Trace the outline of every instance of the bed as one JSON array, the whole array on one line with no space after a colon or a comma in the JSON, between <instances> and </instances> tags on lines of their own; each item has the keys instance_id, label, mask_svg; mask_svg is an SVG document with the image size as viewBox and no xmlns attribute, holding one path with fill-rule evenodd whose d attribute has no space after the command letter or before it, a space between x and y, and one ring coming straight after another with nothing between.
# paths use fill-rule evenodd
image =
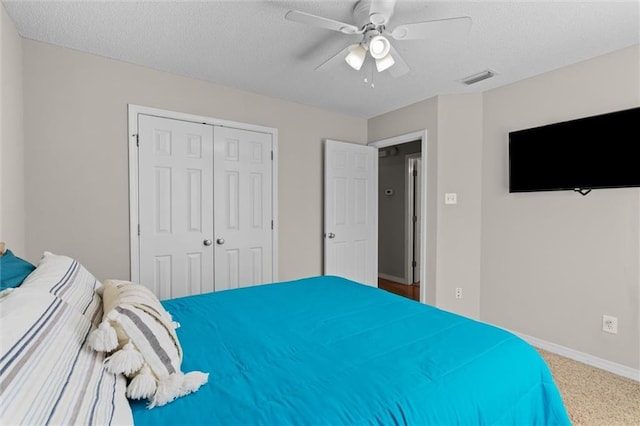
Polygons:
<instances>
[{"instance_id":1,"label":"bed","mask_svg":"<svg viewBox=\"0 0 640 426\"><path fill-rule=\"evenodd\" d=\"M332 425L353 424L467 425L486 424L549 425L570 423L556 386L544 361L530 345L507 331L338 277L326 276L167 300L161 303L180 326L176 331L184 352L183 371L197 370L209 372L208 382L196 392L159 407L148 409L146 401L131 401L131 418L136 425L192 425L201 424L230 425ZM128 422L127 414L116 409L111 423ZM90 413L74 423L97 423ZM122 408L122 401L112 398L108 403ZM110 392L122 385L111 380ZM87 327L97 327L97 322L90 319Z\"/></svg>"}]
</instances>

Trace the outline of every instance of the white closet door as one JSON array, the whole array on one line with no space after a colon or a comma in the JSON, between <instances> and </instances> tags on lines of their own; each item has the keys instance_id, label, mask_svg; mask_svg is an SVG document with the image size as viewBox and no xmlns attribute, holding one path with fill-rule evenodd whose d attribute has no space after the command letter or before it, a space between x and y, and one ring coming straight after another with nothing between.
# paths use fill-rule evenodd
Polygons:
<instances>
[{"instance_id":1,"label":"white closet door","mask_svg":"<svg viewBox=\"0 0 640 426\"><path fill-rule=\"evenodd\" d=\"M214 270L213 221L213 126L139 114L138 118L139 132L139 178L140 282L153 290L160 299L165 299L213 291Z\"/></svg>"},{"instance_id":2,"label":"white closet door","mask_svg":"<svg viewBox=\"0 0 640 426\"><path fill-rule=\"evenodd\" d=\"M215 217L215 291L272 282L273 278L272 260L273 256L272 203L272 138L270 134L217 126L214 130L214 193Z\"/></svg>"},{"instance_id":3,"label":"white closet door","mask_svg":"<svg viewBox=\"0 0 640 426\"><path fill-rule=\"evenodd\" d=\"M324 198L325 234L324 243L325 274L341 276L365 284L377 287L378 234L377 230L378 206L377 199L378 177L378 150L372 147L350 143L328 140L325 143L325 194Z\"/></svg>"}]
</instances>

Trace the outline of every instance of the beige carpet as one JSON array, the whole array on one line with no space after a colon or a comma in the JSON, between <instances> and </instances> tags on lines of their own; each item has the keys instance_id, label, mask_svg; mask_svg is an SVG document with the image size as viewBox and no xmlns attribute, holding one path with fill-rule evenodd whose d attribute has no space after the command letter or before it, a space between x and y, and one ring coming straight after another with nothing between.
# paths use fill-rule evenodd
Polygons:
<instances>
[{"instance_id":1,"label":"beige carpet","mask_svg":"<svg viewBox=\"0 0 640 426\"><path fill-rule=\"evenodd\" d=\"M573 424L577 426L589 426L640 425L640 383L543 350L539 350L551 370Z\"/></svg>"}]
</instances>

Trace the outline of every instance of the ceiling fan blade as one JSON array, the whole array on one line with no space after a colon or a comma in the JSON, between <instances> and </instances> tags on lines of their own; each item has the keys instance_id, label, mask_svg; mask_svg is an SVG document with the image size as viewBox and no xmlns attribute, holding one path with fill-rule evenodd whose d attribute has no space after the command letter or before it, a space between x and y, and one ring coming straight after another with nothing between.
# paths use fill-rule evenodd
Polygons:
<instances>
[{"instance_id":1,"label":"ceiling fan blade","mask_svg":"<svg viewBox=\"0 0 640 426\"><path fill-rule=\"evenodd\" d=\"M393 14L396 0L371 0L371 4L369 12L369 18L372 23L376 25L386 25Z\"/></svg>"},{"instance_id":2,"label":"ceiling fan blade","mask_svg":"<svg viewBox=\"0 0 640 426\"><path fill-rule=\"evenodd\" d=\"M466 36L469 32L471 27L472 21L470 17L460 17L438 20L420 22L400 25L395 28L388 34L397 40L410 40L432 38L443 38L448 39Z\"/></svg>"},{"instance_id":3,"label":"ceiling fan blade","mask_svg":"<svg viewBox=\"0 0 640 426\"><path fill-rule=\"evenodd\" d=\"M322 71L329 70L332 66L332 65L340 63L341 61L345 61L345 59L349 52L349 46L346 47L319 65L314 69L317 71Z\"/></svg>"},{"instance_id":4,"label":"ceiling fan blade","mask_svg":"<svg viewBox=\"0 0 640 426\"><path fill-rule=\"evenodd\" d=\"M290 10L285 14L285 19L295 22L341 32L347 34L359 34L361 32L356 26L327 18L322 17L295 10Z\"/></svg>"},{"instance_id":5,"label":"ceiling fan blade","mask_svg":"<svg viewBox=\"0 0 640 426\"><path fill-rule=\"evenodd\" d=\"M395 78L400 77L408 73L410 69L408 65L401 56L396 49L391 45L390 53L395 60L395 64L388 69L391 76Z\"/></svg>"}]
</instances>

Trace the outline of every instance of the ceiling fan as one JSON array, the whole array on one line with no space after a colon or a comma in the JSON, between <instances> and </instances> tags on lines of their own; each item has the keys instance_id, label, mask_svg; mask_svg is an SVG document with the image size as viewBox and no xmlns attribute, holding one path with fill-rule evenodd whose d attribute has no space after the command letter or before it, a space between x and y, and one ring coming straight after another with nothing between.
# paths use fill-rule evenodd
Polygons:
<instances>
[{"instance_id":1,"label":"ceiling fan","mask_svg":"<svg viewBox=\"0 0 640 426\"><path fill-rule=\"evenodd\" d=\"M295 10L288 11L284 18L288 20L340 32L349 35L356 35L361 34L363 38L359 43L351 44L318 66L316 70L326 68L338 59L343 58L354 70L360 70L366 59L367 52L375 61L377 71L382 72L388 69L392 77L399 77L409 72L409 67L389 41L389 37L396 40L411 40L433 38L452 38L467 35L471 27L471 17L460 17L395 25L388 30L387 25L393 16L396 0L359 0L355 5L353 11L354 25L319 16Z\"/></svg>"}]
</instances>

